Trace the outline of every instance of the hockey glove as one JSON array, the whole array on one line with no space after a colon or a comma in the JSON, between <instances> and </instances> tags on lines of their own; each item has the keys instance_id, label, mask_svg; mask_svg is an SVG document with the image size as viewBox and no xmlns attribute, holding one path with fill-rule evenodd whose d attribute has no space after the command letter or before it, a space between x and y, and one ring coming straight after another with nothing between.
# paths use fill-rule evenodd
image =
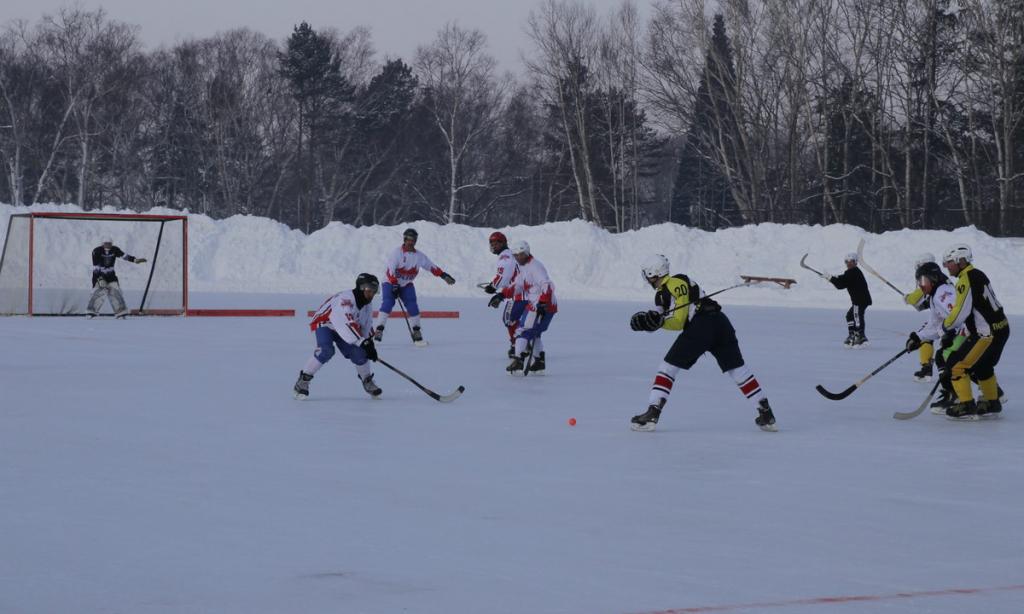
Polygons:
<instances>
[{"instance_id":1,"label":"hockey glove","mask_svg":"<svg viewBox=\"0 0 1024 614\"><path fill-rule=\"evenodd\" d=\"M483 289L484 292L488 294L493 294L497 291L495 287L491 284L487 284Z\"/></svg>"},{"instance_id":2,"label":"hockey glove","mask_svg":"<svg viewBox=\"0 0 1024 614\"><path fill-rule=\"evenodd\" d=\"M142 264L147 262L147 259L145 258L136 258L135 261L136 264Z\"/></svg>"},{"instance_id":3,"label":"hockey glove","mask_svg":"<svg viewBox=\"0 0 1024 614\"><path fill-rule=\"evenodd\" d=\"M662 325L664 321L664 317L662 313L654 310L637 312L631 317L630 324L631 329L635 331L641 331L652 332L658 330Z\"/></svg>"},{"instance_id":4,"label":"hockey glove","mask_svg":"<svg viewBox=\"0 0 1024 614\"><path fill-rule=\"evenodd\" d=\"M452 276L445 272L440 275L441 279L444 280L447 284L451 285L455 284L455 280Z\"/></svg>"},{"instance_id":5,"label":"hockey glove","mask_svg":"<svg viewBox=\"0 0 1024 614\"><path fill-rule=\"evenodd\" d=\"M378 360L378 356L373 339L368 337L361 342L360 346L365 352L368 359L375 362Z\"/></svg>"},{"instance_id":6,"label":"hockey glove","mask_svg":"<svg viewBox=\"0 0 1024 614\"><path fill-rule=\"evenodd\" d=\"M494 294L496 295L492 296L488 303L489 307L498 308L504 299L503 295L499 294Z\"/></svg>"},{"instance_id":7,"label":"hockey glove","mask_svg":"<svg viewBox=\"0 0 1024 614\"><path fill-rule=\"evenodd\" d=\"M398 299L399 297L400 286L396 284L392 286L391 291L391 295L393 299Z\"/></svg>"},{"instance_id":8,"label":"hockey glove","mask_svg":"<svg viewBox=\"0 0 1024 614\"><path fill-rule=\"evenodd\" d=\"M922 343L920 338L916 332L911 332L906 342L905 347L906 351L911 352L920 348Z\"/></svg>"}]
</instances>

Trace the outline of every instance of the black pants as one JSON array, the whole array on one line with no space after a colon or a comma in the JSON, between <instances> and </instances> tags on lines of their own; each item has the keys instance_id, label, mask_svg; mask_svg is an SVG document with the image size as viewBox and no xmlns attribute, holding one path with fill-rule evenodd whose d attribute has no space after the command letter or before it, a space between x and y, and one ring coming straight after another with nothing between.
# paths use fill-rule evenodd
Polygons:
<instances>
[{"instance_id":1,"label":"black pants","mask_svg":"<svg viewBox=\"0 0 1024 614\"><path fill-rule=\"evenodd\" d=\"M866 305L852 305L846 314L846 319L849 333L858 333L863 336L865 332L865 314L867 307Z\"/></svg>"},{"instance_id":2,"label":"black pants","mask_svg":"<svg viewBox=\"0 0 1024 614\"><path fill-rule=\"evenodd\" d=\"M726 372L744 365L744 361L739 348L734 328L726 315L719 310L710 312L699 312L678 336L664 358L665 362L685 370L690 369L705 352L710 352L715 358L722 372Z\"/></svg>"}]
</instances>

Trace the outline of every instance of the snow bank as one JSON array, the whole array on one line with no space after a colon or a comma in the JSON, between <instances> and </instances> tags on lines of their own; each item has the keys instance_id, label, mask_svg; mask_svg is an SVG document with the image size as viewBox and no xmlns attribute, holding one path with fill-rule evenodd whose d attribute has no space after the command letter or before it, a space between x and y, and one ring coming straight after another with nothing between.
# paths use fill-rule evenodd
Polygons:
<instances>
[{"instance_id":1,"label":"snow bank","mask_svg":"<svg viewBox=\"0 0 1024 614\"><path fill-rule=\"evenodd\" d=\"M833 274L843 270L843 255L855 250L860 238L866 239L865 260L889 280L906 292L912 288L913 263L923 251L939 255L951 243L964 242L973 248L976 264L989 275L1000 300L1010 313L1024 313L1024 288L1014 285L1015 273L1024 260L1024 238L993 238L973 227L947 231L900 230L876 235L850 225L810 226L765 224L708 232L668 223L614 235L579 220L541 225L499 228L512 240L526 240L553 277L561 300L599 299L647 301L651 292L640 276L640 263L650 253L663 253L671 260L673 272L686 272L709 292L738 282L740 274L792 277L799 283L788 291L767 285L733 290L720 296L724 304L840 307L848 304L847 295L798 265L801 257L808 252L808 264ZM308 235L269 219L243 215L217 221L201 214L189 216L189 260L191 289L202 292L328 293L350 286L358 272L367 271L383 276L386 254L401 242L402 229L411 226L419 230L419 248L459 281L451 287L427 274L417 279L417 291L424 296L484 296L474 285L493 276L494 260L488 249L487 236L495 229L417 222L394 226L355 227L337 222ZM903 308L900 297L876 278L868 276L876 307ZM81 242L68 241L61 245L69 262L77 258L87 264L93 241L83 237ZM0 205L0 236L5 236L10 213L26 213L30 208ZM81 209L71 205L42 205L30 210L75 212ZM176 214L180 211L157 208L147 213Z\"/></svg>"}]
</instances>

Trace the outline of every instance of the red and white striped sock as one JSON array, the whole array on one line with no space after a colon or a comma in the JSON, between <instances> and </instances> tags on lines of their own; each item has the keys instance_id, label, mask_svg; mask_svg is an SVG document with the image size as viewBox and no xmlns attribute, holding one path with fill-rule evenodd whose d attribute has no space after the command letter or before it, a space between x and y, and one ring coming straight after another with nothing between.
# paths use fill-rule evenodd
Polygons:
<instances>
[{"instance_id":1,"label":"red and white striped sock","mask_svg":"<svg viewBox=\"0 0 1024 614\"><path fill-rule=\"evenodd\" d=\"M649 400L649 404L659 404L662 400L666 400L670 394L679 368L664 362L660 366L652 384Z\"/></svg>"},{"instance_id":2,"label":"red and white striped sock","mask_svg":"<svg viewBox=\"0 0 1024 614\"><path fill-rule=\"evenodd\" d=\"M752 373L748 366L744 365L726 372L733 378L742 394L753 402L754 406L757 407L760 401L766 397L761 388L759 383Z\"/></svg>"}]
</instances>

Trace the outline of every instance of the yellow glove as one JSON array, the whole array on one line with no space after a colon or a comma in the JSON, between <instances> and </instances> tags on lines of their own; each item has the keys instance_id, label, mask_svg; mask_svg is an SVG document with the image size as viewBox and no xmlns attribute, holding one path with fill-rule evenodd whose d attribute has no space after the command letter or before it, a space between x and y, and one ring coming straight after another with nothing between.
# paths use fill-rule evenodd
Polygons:
<instances>
[{"instance_id":1,"label":"yellow glove","mask_svg":"<svg viewBox=\"0 0 1024 614\"><path fill-rule=\"evenodd\" d=\"M147 262L147 259L145 258L136 258L135 261L136 264L141 264Z\"/></svg>"}]
</instances>

